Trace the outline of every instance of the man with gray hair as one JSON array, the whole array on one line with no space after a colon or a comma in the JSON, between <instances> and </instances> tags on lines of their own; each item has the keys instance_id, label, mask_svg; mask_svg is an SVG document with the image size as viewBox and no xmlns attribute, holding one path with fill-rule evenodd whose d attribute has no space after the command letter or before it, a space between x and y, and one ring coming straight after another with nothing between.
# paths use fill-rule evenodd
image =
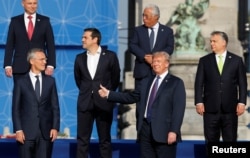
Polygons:
<instances>
[{"instance_id":1,"label":"man with gray hair","mask_svg":"<svg viewBox=\"0 0 250 158\"><path fill-rule=\"evenodd\" d=\"M152 53L158 51L166 51L170 56L173 52L174 46L174 39L173 30L167 26L163 25L159 23L160 13L159 7L153 4L148 4L144 9L142 16L144 24L137 27L135 27L133 34L129 41L129 52L135 56L135 64L133 72L133 76L135 80L135 89L140 88L143 83L148 77L152 77L154 73L151 66L152 60ZM137 108L136 110L136 118L137 116Z\"/></svg>"}]
</instances>

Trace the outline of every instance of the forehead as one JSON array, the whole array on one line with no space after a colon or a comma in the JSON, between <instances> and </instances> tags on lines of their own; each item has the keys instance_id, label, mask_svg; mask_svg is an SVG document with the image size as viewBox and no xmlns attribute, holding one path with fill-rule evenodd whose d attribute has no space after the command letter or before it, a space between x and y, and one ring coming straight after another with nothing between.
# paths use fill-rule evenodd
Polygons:
<instances>
[{"instance_id":1,"label":"forehead","mask_svg":"<svg viewBox=\"0 0 250 158\"><path fill-rule=\"evenodd\" d=\"M92 34L93 33L89 31L85 31L84 34L84 36L91 36Z\"/></svg>"},{"instance_id":2,"label":"forehead","mask_svg":"<svg viewBox=\"0 0 250 158\"><path fill-rule=\"evenodd\" d=\"M213 40L224 40L220 35L214 34L216 35L212 35L210 39Z\"/></svg>"},{"instance_id":3,"label":"forehead","mask_svg":"<svg viewBox=\"0 0 250 158\"><path fill-rule=\"evenodd\" d=\"M152 15L153 13L153 12L152 8L145 8L143 14L148 15Z\"/></svg>"}]
</instances>

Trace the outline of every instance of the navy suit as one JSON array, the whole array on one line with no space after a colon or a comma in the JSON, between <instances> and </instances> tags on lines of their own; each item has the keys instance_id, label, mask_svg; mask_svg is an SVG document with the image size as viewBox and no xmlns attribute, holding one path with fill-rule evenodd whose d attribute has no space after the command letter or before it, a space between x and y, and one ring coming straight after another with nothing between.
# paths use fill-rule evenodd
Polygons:
<instances>
[{"instance_id":1,"label":"navy suit","mask_svg":"<svg viewBox=\"0 0 250 158\"><path fill-rule=\"evenodd\" d=\"M60 118L60 114L58 98L56 86L55 79L49 76L42 75L42 90L40 100L37 99L30 77L28 72L24 77L18 79L14 85L13 94L12 108L12 112L13 128L14 132L21 130L24 132L25 138L25 142L31 140L36 140L38 135L41 135L44 140L47 141L52 150L52 144L50 140L50 130L55 129L59 132ZM40 155L43 155L44 151L40 151Z\"/></svg>"},{"instance_id":2,"label":"navy suit","mask_svg":"<svg viewBox=\"0 0 250 158\"><path fill-rule=\"evenodd\" d=\"M237 121L236 108L238 103L242 103L246 105L247 91L247 87L246 70L241 57L238 56L230 52L227 52L221 76L217 66L216 60L215 53L211 53L201 58L200 59L196 75L195 86L195 105L199 103L204 103L205 108L204 121L204 128L205 136L208 141L219 141L219 135L214 138L210 139L211 130L205 130L208 122L205 120L210 120L208 116L215 114L230 114L233 121L233 133L231 129L225 129L222 133L223 139L226 141L236 141L237 135ZM226 135L232 135L227 138Z\"/></svg>"},{"instance_id":3,"label":"navy suit","mask_svg":"<svg viewBox=\"0 0 250 158\"><path fill-rule=\"evenodd\" d=\"M111 140L110 131L113 118L113 111L114 103L108 101L104 99L99 96L98 91L101 85L113 90L117 89L120 81L120 68L119 64L118 59L115 53L108 50L103 50L103 48L98 62L97 69L93 80L89 72L87 64L87 52L82 53L77 55L75 60L74 69L74 75L76 84L79 90L79 93L77 101L77 158L83 158L87 157L89 145L89 141L91 136L94 121L95 119L96 123L100 145L100 151L101 157L112 157Z\"/></svg>"},{"instance_id":4,"label":"navy suit","mask_svg":"<svg viewBox=\"0 0 250 158\"><path fill-rule=\"evenodd\" d=\"M150 129L152 133L152 137L153 141L149 143L154 144L154 142L166 144L168 139L167 137L169 132L175 132L177 135L177 141L181 141L181 127L184 115L185 108L186 102L186 97L184 84L181 79L170 74L168 74L163 80L161 84L158 89L155 99L152 106ZM146 142L143 139L143 133L145 133L144 128L145 119L144 114L146 109L147 99L149 94L149 90L152 83L154 77L148 78L144 85L139 89L135 89L135 91L131 92L124 93L120 92L114 92L110 91L108 98L109 101L124 103L131 103L138 102L137 106L138 114L137 123L138 123L137 127L137 131L139 136L140 146L144 146ZM148 151L143 148L141 150L141 155L147 155Z\"/></svg>"},{"instance_id":5,"label":"navy suit","mask_svg":"<svg viewBox=\"0 0 250 158\"><path fill-rule=\"evenodd\" d=\"M12 66L13 72L13 74L21 74L25 73L29 71L29 64L27 61L27 52L32 48L39 48L44 49L48 59L47 61L47 65L50 65L56 67L56 61L55 48L53 31L48 17L40 15L41 14L36 14L36 20L33 34L31 40L29 40L26 29L24 19L24 14L22 14L12 18L9 27L5 51L4 63L3 65L4 67L8 66Z\"/></svg>"},{"instance_id":6,"label":"navy suit","mask_svg":"<svg viewBox=\"0 0 250 158\"><path fill-rule=\"evenodd\" d=\"M150 47L148 29L149 28L144 25L142 25L135 28L134 31L133 35L130 39L129 44L129 51L133 54L134 54L136 58L135 61L134 74L133 74L135 79L141 79L148 76L151 72L151 66L147 63L145 61L144 56L147 54L152 54L153 52L160 51L164 51L170 54L170 56L173 52L174 48L174 41L173 30L165 25L159 24L159 28L158 31L157 36L153 50L151 51Z\"/></svg>"}]
</instances>

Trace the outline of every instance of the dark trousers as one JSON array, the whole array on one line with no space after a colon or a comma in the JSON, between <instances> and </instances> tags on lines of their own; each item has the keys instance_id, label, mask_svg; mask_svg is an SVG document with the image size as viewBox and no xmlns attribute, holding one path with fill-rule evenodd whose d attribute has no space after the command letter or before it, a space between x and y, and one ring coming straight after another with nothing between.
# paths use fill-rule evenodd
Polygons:
<instances>
[{"instance_id":1,"label":"dark trousers","mask_svg":"<svg viewBox=\"0 0 250 158\"><path fill-rule=\"evenodd\" d=\"M206 141L207 142L219 142L220 140L220 136L222 136L222 140L225 142L236 142L237 138L238 117L236 114L237 113L205 113L204 116L204 133Z\"/></svg>"},{"instance_id":2,"label":"dark trousers","mask_svg":"<svg viewBox=\"0 0 250 158\"><path fill-rule=\"evenodd\" d=\"M85 111L78 111L77 114L77 158L87 158L88 156L90 139L93 127L94 119L96 122L97 130L99 139L99 143L100 157L103 158L111 158L112 156L111 137L110 133L111 131L111 127L113 116L113 111L108 112L95 108L93 110Z\"/></svg>"},{"instance_id":3,"label":"dark trousers","mask_svg":"<svg viewBox=\"0 0 250 158\"><path fill-rule=\"evenodd\" d=\"M140 153L140 157L143 158L174 158L176 157L177 145L176 143L172 145L168 145L167 143L161 143L154 141L154 140L152 136L152 131L150 123L149 123L145 120L143 123L143 125L141 130L139 134ZM167 133L166 134L167 136Z\"/></svg>"},{"instance_id":4,"label":"dark trousers","mask_svg":"<svg viewBox=\"0 0 250 158\"><path fill-rule=\"evenodd\" d=\"M26 140L25 139L24 144L17 142L19 151L19 157L22 158L51 158L52 154L53 142L50 141L52 140L45 140L42 135L40 131L38 131L38 135L36 139L32 140Z\"/></svg>"}]
</instances>

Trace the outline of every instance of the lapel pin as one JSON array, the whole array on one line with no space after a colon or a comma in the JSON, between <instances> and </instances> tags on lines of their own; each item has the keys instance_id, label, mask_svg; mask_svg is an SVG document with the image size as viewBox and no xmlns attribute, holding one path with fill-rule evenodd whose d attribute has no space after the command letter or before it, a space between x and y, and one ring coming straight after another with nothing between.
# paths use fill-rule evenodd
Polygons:
<instances>
[{"instance_id":1,"label":"lapel pin","mask_svg":"<svg viewBox=\"0 0 250 158\"><path fill-rule=\"evenodd\" d=\"M40 20L41 19L37 19L38 23Z\"/></svg>"}]
</instances>

